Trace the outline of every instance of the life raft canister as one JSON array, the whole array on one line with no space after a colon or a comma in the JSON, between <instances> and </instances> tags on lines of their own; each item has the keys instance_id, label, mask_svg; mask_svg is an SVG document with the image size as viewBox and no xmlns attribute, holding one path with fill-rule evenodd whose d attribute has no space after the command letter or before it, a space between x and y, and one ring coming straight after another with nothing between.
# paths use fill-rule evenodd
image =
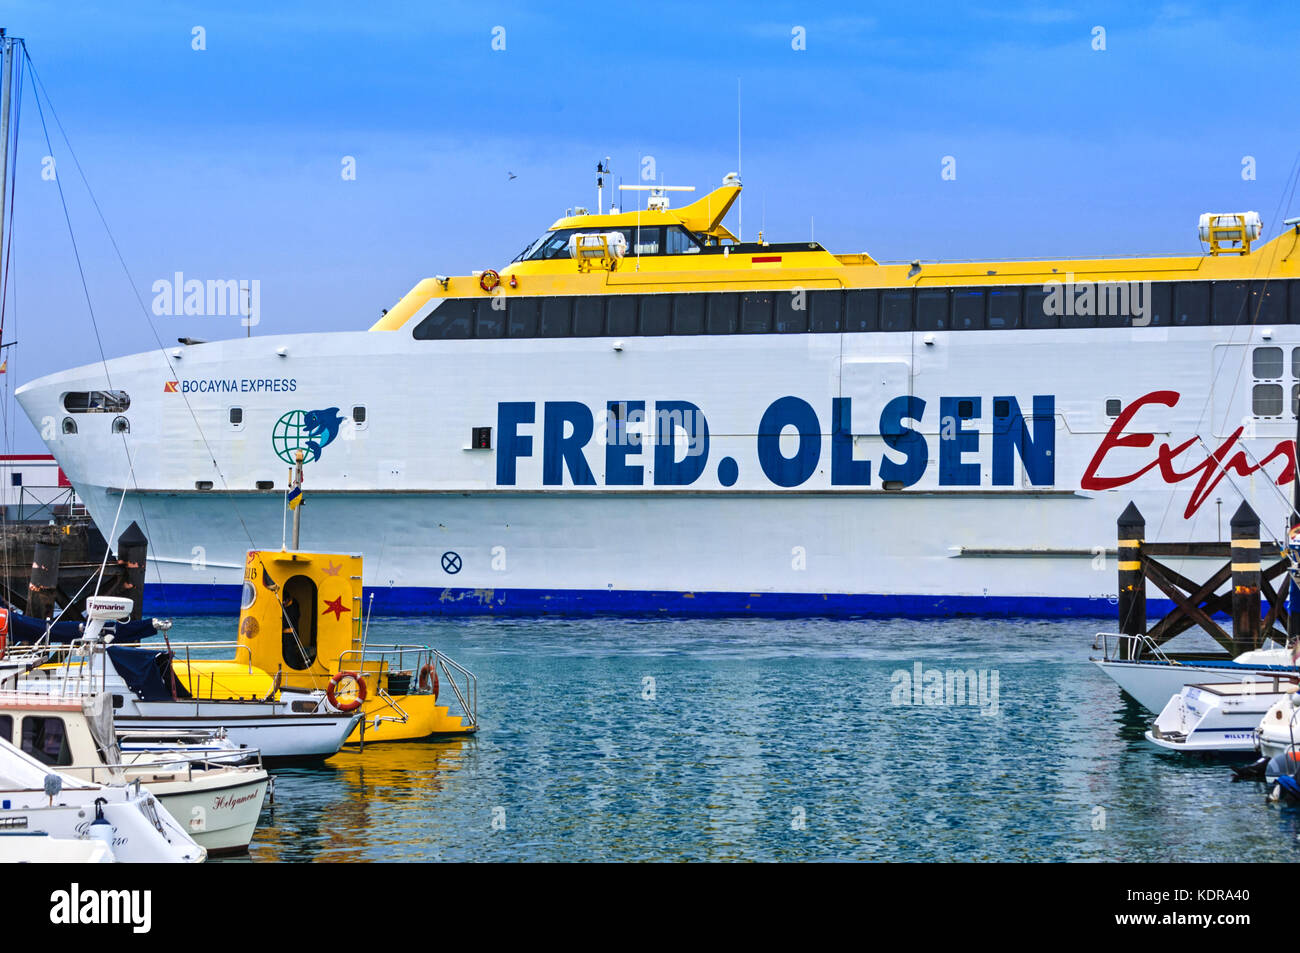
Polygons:
<instances>
[{"instance_id":1,"label":"life raft canister","mask_svg":"<svg viewBox=\"0 0 1300 953\"><path fill-rule=\"evenodd\" d=\"M343 713L354 711L365 702L367 691L365 682L358 672L344 671L335 674L328 683L326 690L326 697L331 706ZM337 698L337 688L345 678L352 678L358 686L355 698L347 702L340 703Z\"/></svg>"},{"instance_id":2,"label":"life raft canister","mask_svg":"<svg viewBox=\"0 0 1300 953\"><path fill-rule=\"evenodd\" d=\"M500 284L500 275L495 269L487 269L481 273L479 280L480 286L485 292L491 292Z\"/></svg>"},{"instance_id":3,"label":"life raft canister","mask_svg":"<svg viewBox=\"0 0 1300 953\"><path fill-rule=\"evenodd\" d=\"M428 684L436 701L439 693L439 682L436 667L427 663L421 668L418 679L418 687L423 690Z\"/></svg>"}]
</instances>

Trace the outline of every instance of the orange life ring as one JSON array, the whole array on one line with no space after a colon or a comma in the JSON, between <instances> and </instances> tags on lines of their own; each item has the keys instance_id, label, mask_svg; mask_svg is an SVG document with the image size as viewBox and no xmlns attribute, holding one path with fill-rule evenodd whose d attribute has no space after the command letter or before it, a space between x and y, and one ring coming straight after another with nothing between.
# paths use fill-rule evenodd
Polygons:
<instances>
[{"instance_id":1,"label":"orange life ring","mask_svg":"<svg viewBox=\"0 0 1300 953\"><path fill-rule=\"evenodd\" d=\"M500 275L495 269L486 269L480 276L479 282L482 289L486 292L491 292L500 284Z\"/></svg>"},{"instance_id":2,"label":"orange life ring","mask_svg":"<svg viewBox=\"0 0 1300 953\"><path fill-rule=\"evenodd\" d=\"M418 679L418 687L424 689L426 684L430 685L435 701L439 693L439 682L436 668L431 664L426 664L421 668Z\"/></svg>"},{"instance_id":3,"label":"orange life ring","mask_svg":"<svg viewBox=\"0 0 1300 953\"><path fill-rule=\"evenodd\" d=\"M335 674L331 679L326 688L326 697L331 706L343 713L347 713L355 710L363 704L366 698L366 685L364 680L358 672L344 671ZM349 677L355 680L358 686L356 697L351 702L341 703L337 701L337 689L342 680Z\"/></svg>"}]
</instances>

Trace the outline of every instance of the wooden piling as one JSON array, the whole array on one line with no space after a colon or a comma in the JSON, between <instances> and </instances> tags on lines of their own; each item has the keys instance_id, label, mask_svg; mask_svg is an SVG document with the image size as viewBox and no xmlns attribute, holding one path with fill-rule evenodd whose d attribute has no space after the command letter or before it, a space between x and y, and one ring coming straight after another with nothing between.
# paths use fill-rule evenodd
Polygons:
<instances>
[{"instance_id":1,"label":"wooden piling","mask_svg":"<svg viewBox=\"0 0 1300 953\"><path fill-rule=\"evenodd\" d=\"M1131 500L1117 521L1118 533L1118 601L1119 631L1125 636L1139 636L1145 634L1147 625L1146 604L1146 585L1141 563L1140 550L1145 535L1145 519ZM1129 658L1133 640L1124 640L1121 644L1121 658Z\"/></svg>"},{"instance_id":2,"label":"wooden piling","mask_svg":"<svg viewBox=\"0 0 1300 953\"><path fill-rule=\"evenodd\" d=\"M131 619L138 622L142 617L143 591L145 580L148 542L137 523L133 521L118 540L117 553L119 563L124 571L119 595L133 599Z\"/></svg>"},{"instance_id":3,"label":"wooden piling","mask_svg":"<svg viewBox=\"0 0 1300 953\"><path fill-rule=\"evenodd\" d=\"M1231 550L1233 641L1238 653L1261 646L1261 603L1260 520L1247 502L1243 501L1231 519Z\"/></svg>"},{"instance_id":4,"label":"wooden piling","mask_svg":"<svg viewBox=\"0 0 1300 953\"><path fill-rule=\"evenodd\" d=\"M42 534L35 543L32 568L28 589L27 614L42 619L51 618L57 594L60 571L62 534L53 531Z\"/></svg>"}]
</instances>

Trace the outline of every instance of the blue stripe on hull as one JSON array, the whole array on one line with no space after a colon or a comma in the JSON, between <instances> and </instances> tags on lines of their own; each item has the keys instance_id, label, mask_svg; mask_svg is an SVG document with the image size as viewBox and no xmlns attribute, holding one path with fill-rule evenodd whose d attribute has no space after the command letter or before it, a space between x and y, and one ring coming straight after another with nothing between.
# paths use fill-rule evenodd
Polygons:
<instances>
[{"instance_id":1,"label":"blue stripe on hull","mask_svg":"<svg viewBox=\"0 0 1300 953\"><path fill-rule=\"evenodd\" d=\"M1079 617L1116 620L1116 606L1105 598L938 596L912 595L704 592L685 593L672 591L409 588L366 588L365 605L374 594L373 611L379 615L516 616L561 615L827 617L888 617L929 618L950 616L1040 618ZM149 584L145 590L145 614L157 617L238 613L241 588L233 585ZM1171 602L1148 600L1149 615L1155 619L1173 607Z\"/></svg>"}]
</instances>

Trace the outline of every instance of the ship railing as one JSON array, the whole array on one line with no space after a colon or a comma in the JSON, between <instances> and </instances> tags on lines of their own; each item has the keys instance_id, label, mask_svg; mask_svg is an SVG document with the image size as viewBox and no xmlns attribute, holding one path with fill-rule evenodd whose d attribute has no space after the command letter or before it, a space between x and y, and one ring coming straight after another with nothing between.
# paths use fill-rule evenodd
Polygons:
<instances>
[{"instance_id":1,"label":"ship railing","mask_svg":"<svg viewBox=\"0 0 1300 953\"><path fill-rule=\"evenodd\" d=\"M193 782L196 771L218 770L234 767L264 770L260 750L252 748L212 752L148 752L149 758L88 765L74 765L63 770L75 772L93 783L119 783L123 775L184 775L184 780ZM179 776L171 780L182 780Z\"/></svg>"},{"instance_id":2,"label":"ship railing","mask_svg":"<svg viewBox=\"0 0 1300 953\"><path fill-rule=\"evenodd\" d=\"M1149 635L1141 634L1097 633L1093 645L1094 650L1101 649L1104 661L1136 661L1153 660L1173 665L1173 661Z\"/></svg>"},{"instance_id":3,"label":"ship railing","mask_svg":"<svg viewBox=\"0 0 1300 953\"><path fill-rule=\"evenodd\" d=\"M422 672L426 666L440 674L440 681L450 686L460 706L464 719L477 728L477 676L443 653L426 645L412 644L376 644L370 643L361 648L348 650L340 654L337 661L337 671L367 671L367 662L382 669L386 666L389 673L396 671Z\"/></svg>"}]
</instances>

